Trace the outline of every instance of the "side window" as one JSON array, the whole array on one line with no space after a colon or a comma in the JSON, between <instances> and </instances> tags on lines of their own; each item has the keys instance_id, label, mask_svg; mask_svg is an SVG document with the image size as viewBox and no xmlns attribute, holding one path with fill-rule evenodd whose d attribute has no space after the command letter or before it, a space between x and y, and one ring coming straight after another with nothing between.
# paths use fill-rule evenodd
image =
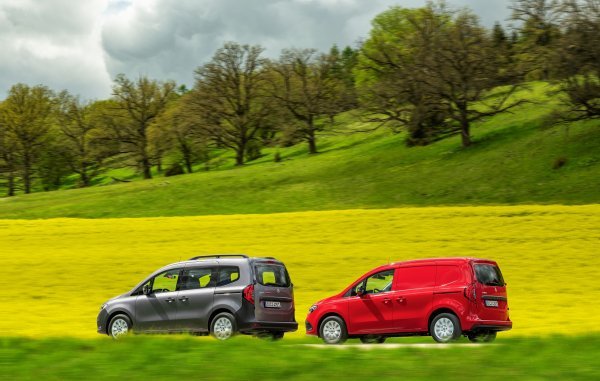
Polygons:
<instances>
[{"instance_id":1,"label":"side window","mask_svg":"<svg viewBox=\"0 0 600 381\"><path fill-rule=\"evenodd\" d=\"M215 277L216 269L212 267L205 267L201 268L188 268L183 271L182 280L180 288L181 290L202 289L200 288L214 287L216 282L215 281Z\"/></svg>"},{"instance_id":2,"label":"side window","mask_svg":"<svg viewBox=\"0 0 600 381\"><path fill-rule=\"evenodd\" d=\"M454 265L438 265L437 267L436 286L445 286L450 285L454 283L463 281L463 274L458 266Z\"/></svg>"},{"instance_id":3,"label":"side window","mask_svg":"<svg viewBox=\"0 0 600 381\"><path fill-rule=\"evenodd\" d=\"M240 272L239 267L231 266L220 266L218 274L217 287L226 285L234 282L240 278Z\"/></svg>"},{"instance_id":4,"label":"side window","mask_svg":"<svg viewBox=\"0 0 600 381\"><path fill-rule=\"evenodd\" d=\"M394 275L394 269L391 269L374 274L364 280L354 287L351 294L353 296L357 295L357 290L363 286L366 294L376 294L391 291Z\"/></svg>"},{"instance_id":5,"label":"side window","mask_svg":"<svg viewBox=\"0 0 600 381\"><path fill-rule=\"evenodd\" d=\"M152 293L159 293L176 291L180 273L182 269L172 269L161 273L156 276L151 280L152 286Z\"/></svg>"},{"instance_id":6,"label":"side window","mask_svg":"<svg viewBox=\"0 0 600 381\"><path fill-rule=\"evenodd\" d=\"M436 270L436 266L432 265L430 266L404 267L398 268L396 274L396 283L395 290L404 290L428 288L433 287L435 283Z\"/></svg>"}]
</instances>

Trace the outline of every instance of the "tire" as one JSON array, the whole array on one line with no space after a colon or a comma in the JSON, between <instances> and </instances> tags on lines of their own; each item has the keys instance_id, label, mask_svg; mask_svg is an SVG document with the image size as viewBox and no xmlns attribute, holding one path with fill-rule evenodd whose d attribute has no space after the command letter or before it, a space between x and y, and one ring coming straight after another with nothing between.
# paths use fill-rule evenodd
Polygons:
<instances>
[{"instance_id":1,"label":"tire","mask_svg":"<svg viewBox=\"0 0 600 381\"><path fill-rule=\"evenodd\" d=\"M319 335L323 340L327 344L341 344L347 340L348 336L346 325L343 319L337 316L329 316L324 319L321 323L319 329Z\"/></svg>"},{"instance_id":2,"label":"tire","mask_svg":"<svg viewBox=\"0 0 600 381\"><path fill-rule=\"evenodd\" d=\"M362 336L360 337L360 341L365 344L380 344L385 342L386 338L385 336L372 335L368 335L366 336Z\"/></svg>"},{"instance_id":3,"label":"tire","mask_svg":"<svg viewBox=\"0 0 600 381\"><path fill-rule=\"evenodd\" d=\"M436 342L442 343L446 343L451 342L456 340L461 337L462 332L458 318L454 314L448 313L442 313L435 316L431 322L429 329L431 335Z\"/></svg>"},{"instance_id":4,"label":"tire","mask_svg":"<svg viewBox=\"0 0 600 381\"><path fill-rule=\"evenodd\" d=\"M227 312L223 312L216 315L211 322L210 330L210 334L215 338L222 341L226 340L232 337L236 334L237 330L237 325L235 319L233 315Z\"/></svg>"},{"instance_id":5,"label":"tire","mask_svg":"<svg viewBox=\"0 0 600 381\"><path fill-rule=\"evenodd\" d=\"M110 322L108 328L107 334L114 339L118 339L122 337L127 336L130 332L132 328L132 324L131 320L127 315L123 314L118 314L113 317Z\"/></svg>"},{"instance_id":6,"label":"tire","mask_svg":"<svg viewBox=\"0 0 600 381\"><path fill-rule=\"evenodd\" d=\"M476 343L486 343L493 342L496 338L497 332L493 331L492 332L476 333L469 333L467 336L470 341Z\"/></svg>"}]
</instances>

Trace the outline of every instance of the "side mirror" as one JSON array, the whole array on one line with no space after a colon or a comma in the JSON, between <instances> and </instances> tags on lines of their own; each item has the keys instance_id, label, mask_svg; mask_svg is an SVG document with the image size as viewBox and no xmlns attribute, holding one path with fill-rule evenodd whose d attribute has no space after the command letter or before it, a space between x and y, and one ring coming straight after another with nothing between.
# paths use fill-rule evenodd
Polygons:
<instances>
[{"instance_id":1,"label":"side mirror","mask_svg":"<svg viewBox=\"0 0 600 381\"><path fill-rule=\"evenodd\" d=\"M147 284L143 286L143 290L142 290L144 295L149 295L151 292L150 284Z\"/></svg>"}]
</instances>

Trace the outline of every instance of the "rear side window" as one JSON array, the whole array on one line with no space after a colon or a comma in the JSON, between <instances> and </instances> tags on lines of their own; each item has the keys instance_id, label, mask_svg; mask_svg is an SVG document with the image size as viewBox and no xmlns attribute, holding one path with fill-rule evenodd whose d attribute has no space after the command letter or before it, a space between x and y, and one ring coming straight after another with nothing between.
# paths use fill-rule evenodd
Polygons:
<instances>
[{"instance_id":1,"label":"rear side window","mask_svg":"<svg viewBox=\"0 0 600 381\"><path fill-rule=\"evenodd\" d=\"M456 283L464 281L464 277L463 273L458 266L454 265L438 265L437 267L436 286L447 286Z\"/></svg>"},{"instance_id":2,"label":"rear side window","mask_svg":"<svg viewBox=\"0 0 600 381\"><path fill-rule=\"evenodd\" d=\"M236 281L240 278L240 272L239 267L233 266L220 266L219 269L218 276L217 287L227 285Z\"/></svg>"},{"instance_id":3,"label":"rear side window","mask_svg":"<svg viewBox=\"0 0 600 381\"><path fill-rule=\"evenodd\" d=\"M478 282L485 285L494 286L504 286L505 284L504 280L499 268L495 265L489 264L475 264L474 266L476 278Z\"/></svg>"},{"instance_id":4,"label":"rear side window","mask_svg":"<svg viewBox=\"0 0 600 381\"><path fill-rule=\"evenodd\" d=\"M436 267L434 266L420 266L416 267L401 267L396 270L396 290L402 290L417 289L433 287L435 283Z\"/></svg>"},{"instance_id":5,"label":"rear side window","mask_svg":"<svg viewBox=\"0 0 600 381\"><path fill-rule=\"evenodd\" d=\"M216 269L211 267L206 267L204 268L192 268L184 270L180 289L183 290L198 289L210 287L215 287L215 277Z\"/></svg>"},{"instance_id":6,"label":"rear side window","mask_svg":"<svg viewBox=\"0 0 600 381\"><path fill-rule=\"evenodd\" d=\"M286 270L283 266L275 264L256 264L255 267L255 273L256 279L258 283L265 286L288 287L290 286L290 281L289 276Z\"/></svg>"}]
</instances>

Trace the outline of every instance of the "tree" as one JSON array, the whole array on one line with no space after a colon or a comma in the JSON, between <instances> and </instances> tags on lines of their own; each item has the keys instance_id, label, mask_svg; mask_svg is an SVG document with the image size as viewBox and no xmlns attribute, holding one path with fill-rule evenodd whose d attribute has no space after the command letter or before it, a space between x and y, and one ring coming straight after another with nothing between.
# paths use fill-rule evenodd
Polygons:
<instances>
[{"instance_id":1,"label":"tree","mask_svg":"<svg viewBox=\"0 0 600 381\"><path fill-rule=\"evenodd\" d=\"M60 96L58 115L59 125L64 146L63 155L71 171L79 175L79 187L89 187L93 179L104 170L103 161L110 156L111 152L100 143L100 118L98 104L91 102L86 103L64 91Z\"/></svg>"},{"instance_id":2,"label":"tree","mask_svg":"<svg viewBox=\"0 0 600 381\"><path fill-rule=\"evenodd\" d=\"M217 51L210 62L196 69L196 79L188 107L189 112L193 113L208 136L220 146L228 148L235 152L236 166L244 165L247 152L252 142L256 142L258 133L265 123L271 111L271 107L267 99L265 60L260 57L264 48L228 42Z\"/></svg>"},{"instance_id":3,"label":"tree","mask_svg":"<svg viewBox=\"0 0 600 381\"><path fill-rule=\"evenodd\" d=\"M562 99L567 109L561 111L558 120L563 121L571 121L600 118L600 0L566 0L563 5L563 33L555 53L554 66L560 77L559 86L560 91L563 95Z\"/></svg>"},{"instance_id":4,"label":"tree","mask_svg":"<svg viewBox=\"0 0 600 381\"><path fill-rule=\"evenodd\" d=\"M508 79L508 83L517 83L518 73L511 74L501 71L493 47L493 42L486 30L480 26L477 17L468 10L463 10L451 16L451 22L439 29L436 37L433 41L432 52L422 63L420 79L425 83L428 92L442 100L448 116L458 125L464 148L472 144L471 127L473 122L501 113L506 112L527 101L523 99L514 99L513 95L518 88L517 84L501 91L494 88Z\"/></svg>"},{"instance_id":5,"label":"tree","mask_svg":"<svg viewBox=\"0 0 600 381\"><path fill-rule=\"evenodd\" d=\"M45 144L48 133L52 124L52 119L55 106L54 95L47 87L41 85L32 87L22 84L17 84L12 87L0 110L0 123L4 128L3 138L6 144L12 144L9 162L9 174L16 168L23 183L23 189L26 194L31 193L33 180L35 173L35 168ZM14 193L14 182L9 188L9 193ZM14 181L15 177L10 176L9 181Z\"/></svg>"},{"instance_id":6,"label":"tree","mask_svg":"<svg viewBox=\"0 0 600 381\"><path fill-rule=\"evenodd\" d=\"M6 180L5 186L7 190L6 193L7 196L14 196L16 191L17 171L18 162L17 159L15 146L13 138L0 118L0 173ZM4 105L0 103L0 116L3 112L2 109Z\"/></svg>"},{"instance_id":7,"label":"tree","mask_svg":"<svg viewBox=\"0 0 600 381\"><path fill-rule=\"evenodd\" d=\"M150 150L150 144L148 134L148 130L152 123L164 110L169 99L174 95L176 86L173 81L161 82L142 76L133 82L121 74L116 77L113 89L113 107L111 115L105 115L105 120L112 133L110 137L120 143L120 152L131 156L142 171L144 179L152 179L151 168L154 162Z\"/></svg>"},{"instance_id":8,"label":"tree","mask_svg":"<svg viewBox=\"0 0 600 381\"><path fill-rule=\"evenodd\" d=\"M295 133L308 143L309 153L317 153L316 134L324 128L324 121L318 120L327 117L331 118L345 109L341 104L344 92L344 82L334 72L337 62L335 56L322 54L317 55L315 50L309 49L300 50L292 49L283 51L279 61L273 62L270 66L271 97L282 107L298 122L295 126Z\"/></svg>"},{"instance_id":9,"label":"tree","mask_svg":"<svg viewBox=\"0 0 600 381\"><path fill-rule=\"evenodd\" d=\"M159 140L164 141L168 150L174 150L178 155L187 173L192 173L194 164L208 160L208 153L209 137L198 119L188 112L188 104L191 100L192 94L186 92L176 100L170 103L166 111L157 121L153 127L152 133L158 135L163 135Z\"/></svg>"},{"instance_id":10,"label":"tree","mask_svg":"<svg viewBox=\"0 0 600 381\"><path fill-rule=\"evenodd\" d=\"M561 15L560 8L560 0L514 0L511 7L512 11L512 19L520 24L519 29L519 39L516 45L516 57L520 65L520 69L525 73L527 78L548 80L553 75L551 62L552 55L557 41L560 36L559 23Z\"/></svg>"},{"instance_id":11,"label":"tree","mask_svg":"<svg viewBox=\"0 0 600 381\"><path fill-rule=\"evenodd\" d=\"M422 76L431 75L423 71L423 66L434 52L434 43L441 31L449 22L449 16L444 10L444 3L416 9L407 9L399 7L393 7L377 16L372 23L373 27L368 38L361 47L356 70L357 86L362 107L366 110L369 121L376 122L390 126L394 132L408 129L407 145L422 145L453 133L455 129L449 127L445 122L446 117L443 102L439 95L431 93Z\"/></svg>"}]
</instances>

